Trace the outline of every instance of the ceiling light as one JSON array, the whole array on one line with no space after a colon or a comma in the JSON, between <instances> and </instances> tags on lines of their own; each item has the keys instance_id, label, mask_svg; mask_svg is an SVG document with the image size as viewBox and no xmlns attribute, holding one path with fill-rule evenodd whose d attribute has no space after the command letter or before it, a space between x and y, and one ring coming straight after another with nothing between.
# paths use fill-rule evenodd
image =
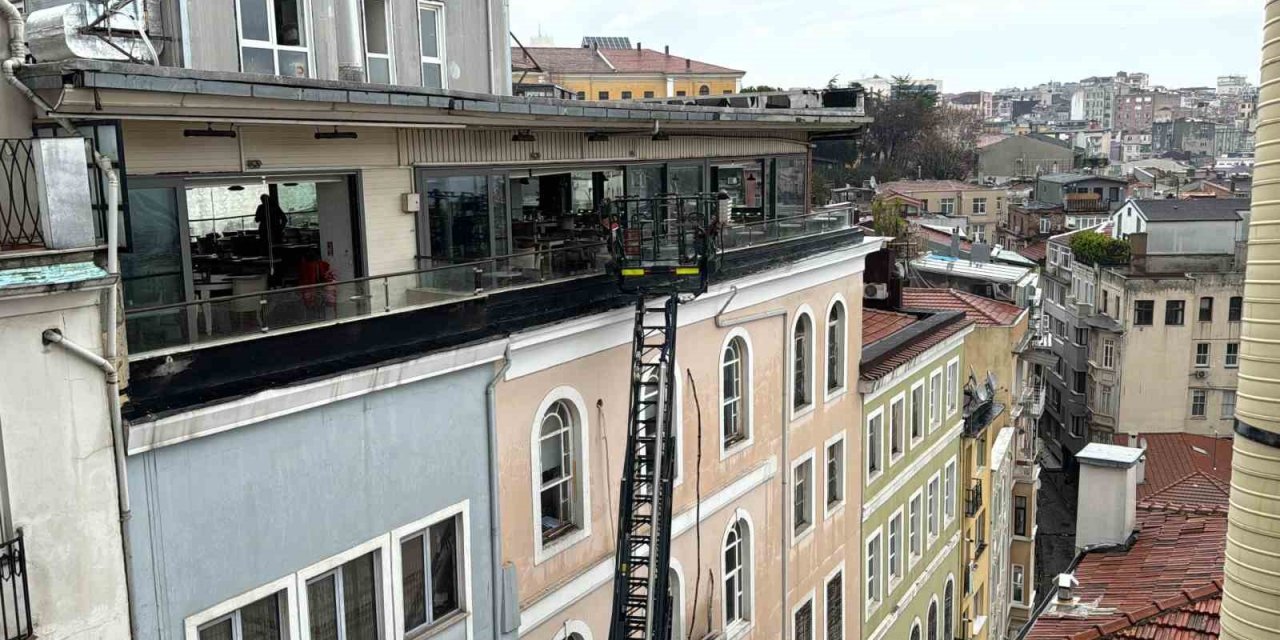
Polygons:
<instances>
[{"instance_id":1,"label":"ceiling light","mask_svg":"<svg viewBox=\"0 0 1280 640\"><path fill-rule=\"evenodd\" d=\"M592 142L605 142L609 140L609 136L607 134L599 132L589 132L586 137L587 141Z\"/></svg>"},{"instance_id":2,"label":"ceiling light","mask_svg":"<svg viewBox=\"0 0 1280 640\"><path fill-rule=\"evenodd\" d=\"M353 131L338 131L336 126L333 131L318 131L314 134L314 138L320 140L347 139L358 139L358 134Z\"/></svg>"},{"instance_id":3,"label":"ceiling light","mask_svg":"<svg viewBox=\"0 0 1280 640\"><path fill-rule=\"evenodd\" d=\"M207 129L184 129L183 133L184 137L200 137L223 138L237 138L237 132L233 129L227 129L223 130L217 129L213 129L210 124Z\"/></svg>"},{"instance_id":4,"label":"ceiling light","mask_svg":"<svg viewBox=\"0 0 1280 640\"><path fill-rule=\"evenodd\" d=\"M529 129L519 129L511 138L511 142L537 142L536 136L533 135Z\"/></svg>"}]
</instances>

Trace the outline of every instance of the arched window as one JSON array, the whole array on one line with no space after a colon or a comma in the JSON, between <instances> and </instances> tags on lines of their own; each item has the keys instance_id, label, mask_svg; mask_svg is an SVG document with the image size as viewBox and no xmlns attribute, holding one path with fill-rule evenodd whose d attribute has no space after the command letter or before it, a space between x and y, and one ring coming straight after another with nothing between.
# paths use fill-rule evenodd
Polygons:
<instances>
[{"instance_id":1,"label":"arched window","mask_svg":"<svg viewBox=\"0 0 1280 640\"><path fill-rule=\"evenodd\" d=\"M811 390L813 373L812 360L812 346L813 334L812 321L808 313L801 313L797 318L792 337L793 381L793 410L802 409L812 404Z\"/></svg>"},{"instance_id":2,"label":"arched window","mask_svg":"<svg viewBox=\"0 0 1280 640\"><path fill-rule=\"evenodd\" d=\"M680 572L673 566L669 571L668 582L668 590L671 606L671 638L677 640L684 637L683 585Z\"/></svg>"},{"instance_id":3,"label":"arched window","mask_svg":"<svg viewBox=\"0 0 1280 640\"><path fill-rule=\"evenodd\" d=\"M749 438L750 386L750 356L748 344L743 336L734 336L726 343L722 355L721 395L722 399L721 414L723 449L727 449Z\"/></svg>"},{"instance_id":4,"label":"arched window","mask_svg":"<svg viewBox=\"0 0 1280 640\"><path fill-rule=\"evenodd\" d=\"M828 314L827 325L827 391L832 392L843 388L845 384L845 347L846 325L844 303L838 300L832 304Z\"/></svg>"},{"instance_id":5,"label":"arched window","mask_svg":"<svg viewBox=\"0 0 1280 640\"><path fill-rule=\"evenodd\" d=\"M726 628L750 619L751 594L751 553L750 526L744 518L739 517L731 525L726 534L723 550L724 610Z\"/></svg>"},{"instance_id":6,"label":"arched window","mask_svg":"<svg viewBox=\"0 0 1280 640\"><path fill-rule=\"evenodd\" d=\"M553 640L592 640L593 636L589 628L585 623L579 620L568 620L561 624Z\"/></svg>"},{"instance_id":7,"label":"arched window","mask_svg":"<svg viewBox=\"0 0 1280 640\"><path fill-rule=\"evenodd\" d=\"M578 422L575 410L568 401L562 399L554 401L542 416L540 442L541 479L540 496L542 531L543 543L548 542L570 531L579 523L577 511L578 480L576 476L577 465L574 442Z\"/></svg>"},{"instance_id":8,"label":"arched window","mask_svg":"<svg viewBox=\"0 0 1280 640\"><path fill-rule=\"evenodd\" d=\"M698 94L701 96L706 96L710 94L710 89L708 85L702 85L699 87Z\"/></svg>"},{"instance_id":9,"label":"arched window","mask_svg":"<svg viewBox=\"0 0 1280 640\"><path fill-rule=\"evenodd\" d=\"M944 589L943 610L943 620L942 618L943 629L942 638L953 638L953 622L954 612L953 608L954 596L954 579L949 577Z\"/></svg>"},{"instance_id":10,"label":"arched window","mask_svg":"<svg viewBox=\"0 0 1280 640\"><path fill-rule=\"evenodd\" d=\"M938 603L935 595L934 599L930 604L927 615L926 632L929 640L938 640Z\"/></svg>"},{"instance_id":11,"label":"arched window","mask_svg":"<svg viewBox=\"0 0 1280 640\"><path fill-rule=\"evenodd\" d=\"M921 635L921 631L919 622L918 621L913 624L911 629L910 636L910 640L922 640Z\"/></svg>"}]
</instances>

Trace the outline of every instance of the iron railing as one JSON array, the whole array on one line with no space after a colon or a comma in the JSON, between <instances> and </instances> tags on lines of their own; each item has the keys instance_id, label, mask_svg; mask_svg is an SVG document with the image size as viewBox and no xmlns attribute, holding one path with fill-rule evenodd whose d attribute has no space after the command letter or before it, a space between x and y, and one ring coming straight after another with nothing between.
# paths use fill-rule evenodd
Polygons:
<instances>
[{"instance_id":1,"label":"iron railing","mask_svg":"<svg viewBox=\"0 0 1280 640\"><path fill-rule=\"evenodd\" d=\"M966 490L965 503L965 513L966 517L972 517L982 508L983 494L982 481L976 478L973 485Z\"/></svg>"},{"instance_id":2,"label":"iron railing","mask_svg":"<svg viewBox=\"0 0 1280 640\"><path fill-rule=\"evenodd\" d=\"M0 632L5 640L23 640L33 637L24 540L20 530L17 537L0 544Z\"/></svg>"},{"instance_id":3,"label":"iron railing","mask_svg":"<svg viewBox=\"0 0 1280 640\"><path fill-rule=\"evenodd\" d=\"M275 289L126 309L126 322L130 351L135 354L194 344L265 334L282 330L394 312L405 309L452 303L475 296L563 279L604 273L609 262L608 243L602 239L543 250L533 250L462 263L432 264L432 258L423 258L430 266L420 269L311 285ZM800 215L722 226L717 234L719 250L745 249L757 244L847 229L856 224L850 207L836 207Z\"/></svg>"},{"instance_id":4,"label":"iron railing","mask_svg":"<svg viewBox=\"0 0 1280 640\"><path fill-rule=\"evenodd\" d=\"M34 153L32 141L28 139L0 139L0 251L43 247L44 241L41 226L41 213Z\"/></svg>"}]
</instances>

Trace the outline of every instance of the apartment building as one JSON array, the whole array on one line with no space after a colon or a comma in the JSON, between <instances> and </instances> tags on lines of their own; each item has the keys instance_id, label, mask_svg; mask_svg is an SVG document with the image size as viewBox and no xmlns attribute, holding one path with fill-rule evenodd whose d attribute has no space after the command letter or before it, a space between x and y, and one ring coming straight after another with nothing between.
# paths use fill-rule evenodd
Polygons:
<instances>
[{"instance_id":1,"label":"apartment building","mask_svg":"<svg viewBox=\"0 0 1280 640\"><path fill-rule=\"evenodd\" d=\"M861 420L861 403L842 389L858 370L844 364L858 352L862 259L881 242L861 235L848 207L809 208L809 136L855 134L868 120L859 109L761 110L611 102L595 104L511 95L507 48L487 46L508 36L502 3L224 1L162 4L152 27L167 37L155 55L127 24L112 30L113 47L82 48L78 24L95 20L76 4L28 3L30 25L73 25L67 29L29 29L34 57L16 70L41 103L20 122L4 113L7 143L41 157L58 149L82 177L61 188L43 181L18 208L2 208L4 227L26 230L3 250L37 273L3 271L24 302L1 305L20 361L2 385L25 398L1 409L8 474L40 464L5 496L17 527L31 537L31 618L40 637L106 636L197 639L259 637L589 638L606 634L601 584L612 575L616 481L626 432L628 303L606 270L603 201L728 190L740 194L716 241L722 250L710 293L683 308L680 487L677 491L673 593L684 628L786 636L807 624L858 636L856 563L839 552L860 530L843 516L843 470L861 464L838 434ZM66 437L31 439L53 415ZM77 203L39 201L35 194L83 194ZM65 575L92 575L72 589ZM88 164L84 148L111 163Z\"/></svg>"},{"instance_id":2,"label":"apartment building","mask_svg":"<svg viewBox=\"0 0 1280 640\"><path fill-rule=\"evenodd\" d=\"M985 187L954 180L905 180L885 183L879 186L878 192L882 197L896 194L920 201L919 210L923 213L932 213L953 218L962 218L964 223L957 225L965 228L969 238L975 242L994 243L996 236L996 227L1006 216L1007 193L1006 189Z\"/></svg>"},{"instance_id":3,"label":"apartment building","mask_svg":"<svg viewBox=\"0 0 1280 640\"><path fill-rule=\"evenodd\" d=\"M1047 135L1031 134L1009 136L987 145L980 145L978 149L978 178L980 182L992 182L1000 184L1016 179L1032 179L1043 174L1058 174L1077 168L1077 153L1072 144Z\"/></svg>"},{"instance_id":4,"label":"apartment building","mask_svg":"<svg viewBox=\"0 0 1280 640\"><path fill-rule=\"evenodd\" d=\"M669 46L660 51L646 49L638 42L635 48L604 48L595 43L585 44L581 47L516 47L511 50L512 76L519 83L541 83L561 86L581 100L622 100L722 95L738 93L742 87L743 71L671 54Z\"/></svg>"},{"instance_id":5,"label":"apartment building","mask_svg":"<svg viewBox=\"0 0 1280 640\"><path fill-rule=\"evenodd\" d=\"M1000 231L1005 246L1020 248L1037 244L1050 236L1074 229L1081 229L1097 225L1105 221L1108 215L1129 197L1127 181L1117 178L1085 173L1061 173L1038 176L1029 199L1019 204L1011 206L1007 224Z\"/></svg>"},{"instance_id":6,"label":"apartment building","mask_svg":"<svg viewBox=\"0 0 1280 640\"><path fill-rule=\"evenodd\" d=\"M959 613L963 600L960 570L963 514L959 503L961 438L964 423L962 391L966 337L973 332L973 323L958 311L926 312L865 309L862 318L862 350L859 390L864 415L863 462L858 474L862 487L861 569L862 589L859 605L864 638L951 638L962 632Z\"/></svg>"}]
</instances>

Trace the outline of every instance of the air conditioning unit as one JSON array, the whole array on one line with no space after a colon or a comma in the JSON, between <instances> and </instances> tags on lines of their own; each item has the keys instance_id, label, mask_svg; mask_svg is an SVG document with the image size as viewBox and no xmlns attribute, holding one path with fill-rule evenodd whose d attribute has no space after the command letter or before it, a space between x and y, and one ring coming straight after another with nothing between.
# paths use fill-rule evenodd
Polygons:
<instances>
[{"instance_id":1,"label":"air conditioning unit","mask_svg":"<svg viewBox=\"0 0 1280 640\"><path fill-rule=\"evenodd\" d=\"M1203 380L1207 377L1207 372L1203 370L1199 370L1194 373L1195 378Z\"/></svg>"},{"instance_id":2,"label":"air conditioning unit","mask_svg":"<svg viewBox=\"0 0 1280 640\"><path fill-rule=\"evenodd\" d=\"M887 284L881 283L866 283L864 286L864 299L885 300L889 298L889 289Z\"/></svg>"}]
</instances>

